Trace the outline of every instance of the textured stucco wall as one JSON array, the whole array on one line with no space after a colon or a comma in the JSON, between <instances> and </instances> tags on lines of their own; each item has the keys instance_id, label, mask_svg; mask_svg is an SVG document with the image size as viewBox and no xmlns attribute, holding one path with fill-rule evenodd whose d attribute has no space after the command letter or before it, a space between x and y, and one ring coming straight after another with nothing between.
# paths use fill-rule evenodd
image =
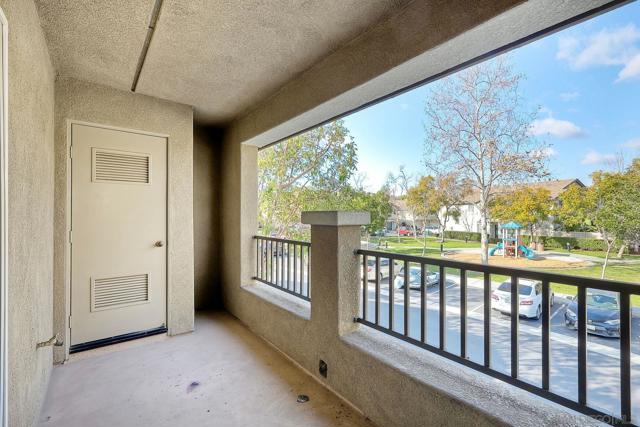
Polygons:
<instances>
[{"instance_id":1,"label":"textured stucco wall","mask_svg":"<svg viewBox=\"0 0 640 427\"><path fill-rule=\"evenodd\" d=\"M9 264L8 268L9 332L9 424L13 427L35 425L49 379L52 362L52 347L36 350L36 343L52 337L53 213L54 135L54 73L35 7L31 0L11 1L1 0L0 5L9 22L9 161L8 240Z\"/></svg>"},{"instance_id":2,"label":"textured stucco wall","mask_svg":"<svg viewBox=\"0 0 640 427\"><path fill-rule=\"evenodd\" d=\"M194 164L193 181L194 251L194 270L195 304L196 310L221 306L219 278L219 256L220 204L219 195L220 183L219 170L222 135L221 130L194 126L194 145L193 152Z\"/></svg>"},{"instance_id":3,"label":"textured stucco wall","mask_svg":"<svg viewBox=\"0 0 640 427\"><path fill-rule=\"evenodd\" d=\"M62 336L67 335L68 290L66 285L68 278L68 254L66 240L68 225L67 199L68 195L68 119L170 135L168 141L168 269L168 327L170 335L193 331L194 317L193 198L193 115L191 107L69 78L60 78L55 83L55 162L55 232L54 327ZM56 362L64 359L64 349L56 353Z\"/></svg>"}]
</instances>

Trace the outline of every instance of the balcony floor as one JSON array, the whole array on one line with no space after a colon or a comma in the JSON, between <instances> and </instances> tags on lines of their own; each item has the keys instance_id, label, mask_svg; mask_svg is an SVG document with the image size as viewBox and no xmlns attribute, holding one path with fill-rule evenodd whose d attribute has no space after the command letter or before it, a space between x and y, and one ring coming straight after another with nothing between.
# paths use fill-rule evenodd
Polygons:
<instances>
[{"instance_id":1,"label":"balcony floor","mask_svg":"<svg viewBox=\"0 0 640 427\"><path fill-rule=\"evenodd\" d=\"M196 332L174 337L156 336L73 355L68 363L54 368L48 393L40 419L40 426L92 426L96 427L109 426L214 426L219 427L258 426L373 426L366 419L226 313L217 312L196 315ZM306 403L296 403L297 394L307 394L311 400Z\"/></svg>"}]
</instances>

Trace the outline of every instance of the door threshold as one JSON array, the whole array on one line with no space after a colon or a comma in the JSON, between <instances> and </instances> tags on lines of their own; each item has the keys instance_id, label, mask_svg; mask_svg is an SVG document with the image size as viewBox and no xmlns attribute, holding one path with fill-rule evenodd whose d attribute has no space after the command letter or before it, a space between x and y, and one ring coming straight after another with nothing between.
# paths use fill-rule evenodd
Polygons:
<instances>
[{"instance_id":1,"label":"door threshold","mask_svg":"<svg viewBox=\"0 0 640 427\"><path fill-rule=\"evenodd\" d=\"M167 332L167 327L164 326L144 331L134 332L111 337L73 345L70 348L69 353L71 354L89 350L110 345L124 342L155 335L162 334Z\"/></svg>"}]
</instances>

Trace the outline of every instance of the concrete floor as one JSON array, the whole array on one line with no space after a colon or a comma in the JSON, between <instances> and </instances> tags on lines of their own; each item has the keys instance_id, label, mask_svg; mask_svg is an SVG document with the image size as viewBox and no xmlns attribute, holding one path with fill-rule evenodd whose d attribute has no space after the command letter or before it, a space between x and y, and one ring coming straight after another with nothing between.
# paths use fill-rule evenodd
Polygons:
<instances>
[{"instance_id":1,"label":"concrete floor","mask_svg":"<svg viewBox=\"0 0 640 427\"><path fill-rule=\"evenodd\" d=\"M158 336L116 345L73 355L69 362L54 369L40 420L40 426L86 427L127 426L179 427L184 426L262 426L317 426L372 427L372 424L229 315L223 312L196 315L196 332L175 337ZM298 394L307 394L311 400L306 403L296 403Z\"/></svg>"}]
</instances>

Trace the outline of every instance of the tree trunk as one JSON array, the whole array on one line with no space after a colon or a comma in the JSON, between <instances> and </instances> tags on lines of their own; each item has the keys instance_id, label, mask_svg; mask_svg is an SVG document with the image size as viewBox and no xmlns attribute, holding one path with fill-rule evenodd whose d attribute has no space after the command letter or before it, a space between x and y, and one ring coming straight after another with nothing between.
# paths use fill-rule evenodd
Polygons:
<instances>
[{"instance_id":1,"label":"tree trunk","mask_svg":"<svg viewBox=\"0 0 640 427\"><path fill-rule=\"evenodd\" d=\"M610 252L613 246L613 242L606 239L607 243L607 249L601 273L601 279L605 279L605 275L606 269L608 263Z\"/></svg>"},{"instance_id":2,"label":"tree trunk","mask_svg":"<svg viewBox=\"0 0 640 427\"><path fill-rule=\"evenodd\" d=\"M416 225L415 218L415 214L412 213L412 219L413 231L414 239L417 239Z\"/></svg>"},{"instance_id":3,"label":"tree trunk","mask_svg":"<svg viewBox=\"0 0 640 427\"><path fill-rule=\"evenodd\" d=\"M623 257L625 249L626 249L627 245L624 243L622 244L621 244L620 248L617 254L617 258L620 259Z\"/></svg>"},{"instance_id":4,"label":"tree trunk","mask_svg":"<svg viewBox=\"0 0 640 427\"><path fill-rule=\"evenodd\" d=\"M424 221L423 224L423 241L422 256L425 256L426 252L427 239L426 226L426 221Z\"/></svg>"},{"instance_id":5,"label":"tree trunk","mask_svg":"<svg viewBox=\"0 0 640 427\"><path fill-rule=\"evenodd\" d=\"M486 206L483 200L480 207L481 217L481 262L483 264L488 264L488 247L487 224L488 214Z\"/></svg>"}]
</instances>

